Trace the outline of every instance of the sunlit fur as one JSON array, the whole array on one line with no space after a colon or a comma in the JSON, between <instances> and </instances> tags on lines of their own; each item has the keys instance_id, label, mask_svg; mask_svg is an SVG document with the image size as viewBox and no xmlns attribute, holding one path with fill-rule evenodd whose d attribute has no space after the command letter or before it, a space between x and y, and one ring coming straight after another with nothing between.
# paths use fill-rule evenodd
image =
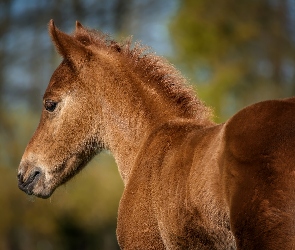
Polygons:
<instances>
[{"instance_id":1,"label":"sunlit fur","mask_svg":"<svg viewBox=\"0 0 295 250\"><path fill-rule=\"evenodd\" d=\"M53 75L44 96L44 102L49 100L58 103L54 111L43 110L40 123L26 149L20 164L18 176L20 188L27 193L46 198L60 185L68 180L82 169L92 157L103 149L108 149L113 153L125 186L119 208L117 234L119 245L123 249L295 249L295 99L262 102L248 107L238 113L225 123L218 125L213 123L211 111L197 97L177 70L165 60L138 44L132 45L129 39L122 43L117 43L104 34L85 28L77 21L75 34L69 36L57 29L52 20L49 25L49 32L55 46L63 60Z\"/></svg>"}]
</instances>

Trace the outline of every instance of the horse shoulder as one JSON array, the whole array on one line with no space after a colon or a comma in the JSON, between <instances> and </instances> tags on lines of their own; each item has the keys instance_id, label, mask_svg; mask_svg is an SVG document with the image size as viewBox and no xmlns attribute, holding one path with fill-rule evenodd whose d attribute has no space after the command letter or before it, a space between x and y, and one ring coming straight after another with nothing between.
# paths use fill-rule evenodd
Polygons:
<instances>
[{"instance_id":1,"label":"horse shoulder","mask_svg":"<svg viewBox=\"0 0 295 250\"><path fill-rule=\"evenodd\" d=\"M197 218L197 222L194 226L199 230L195 231L197 238L202 234L207 241L203 241L203 247L210 244L211 242L210 249L236 249L233 235L230 231L229 218L229 213L221 184L220 171L220 160L223 150L224 124L208 127L195 133L195 137L192 137L191 144L194 149L192 166L188 180L191 204L195 212L195 218ZM205 229L203 232L199 229Z\"/></svg>"},{"instance_id":2,"label":"horse shoulder","mask_svg":"<svg viewBox=\"0 0 295 250\"><path fill-rule=\"evenodd\" d=\"M152 205L151 178L153 168L157 165L164 153L163 148L166 141L165 140L158 131L154 131L148 138L141 147L139 154L136 157L135 163L131 170L120 201L118 214L117 227L117 238L121 249L166 249L162 239ZM159 141L160 138L165 141Z\"/></svg>"},{"instance_id":3,"label":"horse shoulder","mask_svg":"<svg viewBox=\"0 0 295 250\"><path fill-rule=\"evenodd\" d=\"M172 249L180 247L187 249L220 249L230 246L234 249L234 242L233 237L229 230L228 218L227 211L222 208L224 201L219 191L218 175L219 171L217 162L220 149L222 126L213 126L209 128L202 128L192 123L180 123L175 123L167 124L158 129L155 135L144 149L145 154L141 160L145 169L151 169L150 175L151 205L151 209L157 221L161 236L167 247Z\"/></svg>"},{"instance_id":4,"label":"horse shoulder","mask_svg":"<svg viewBox=\"0 0 295 250\"><path fill-rule=\"evenodd\" d=\"M163 162L171 146L172 138L174 134L168 132L171 130L171 124L167 124L156 129L150 134L141 147L139 153L136 157L135 163L131 171L122 196L119 207L117 233L119 244L122 249L165 249L164 240L159 229L159 222L156 215L155 206L157 207L157 203L155 197L164 198L157 196L155 188L156 184L153 177L156 170L161 168Z\"/></svg>"}]
</instances>

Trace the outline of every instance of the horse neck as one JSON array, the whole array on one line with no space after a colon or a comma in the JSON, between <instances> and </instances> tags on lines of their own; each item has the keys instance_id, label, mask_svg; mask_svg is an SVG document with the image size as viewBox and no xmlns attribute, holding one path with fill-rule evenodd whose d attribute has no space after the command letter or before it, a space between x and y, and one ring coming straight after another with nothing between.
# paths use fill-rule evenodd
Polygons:
<instances>
[{"instance_id":1,"label":"horse neck","mask_svg":"<svg viewBox=\"0 0 295 250\"><path fill-rule=\"evenodd\" d=\"M151 83L148 79L141 77L140 73L128 68L118 60L111 60L107 54L102 65L97 65L96 78L100 80L103 75L103 81L98 80L100 87L96 90L99 94L99 97L102 116L103 141L114 156L124 183L128 181L129 174L135 162L139 150L146 139L157 127L168 121L178 119L189 119L189 117L183 118L179 111L179 107L167 98L167 95L163 94L160 90L156 88L157 84Z\"/></svg>"},{"instance_id":2,"label":"horse neck","mask_svg":"<svg viewBox=\"0 0 295 250\"><path fill-rule=\"evenodd\" d=\"M108 148L113 154L118 166L120 174L125 184L126 183L132 167L135 163L136 155L144 142L146 137L158 126L167 120L172 119L172 113L167 110L161 114L161 112L157 106L160 107L160 98L151 90L143 89L140 81L133 73L127 77L120 77L120 83L110 83L107 91L102 91L106 95L101 96L101 101L103 125L103 140Z\"/></svg>"}]
</instances>

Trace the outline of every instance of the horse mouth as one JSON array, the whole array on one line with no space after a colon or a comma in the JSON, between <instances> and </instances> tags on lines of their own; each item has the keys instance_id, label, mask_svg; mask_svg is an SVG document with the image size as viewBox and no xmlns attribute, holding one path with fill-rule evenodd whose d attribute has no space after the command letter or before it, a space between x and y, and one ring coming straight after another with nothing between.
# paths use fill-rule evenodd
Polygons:
<instances>
[{"instance_id":1,"label":"horse mouth","mask_svg":"<svg viewBox=\"0 0 295 250\"><path fill-rule=\"evenodd\" d=\"M48 192L44 187L39 187L43 185L41 185L42 176L44 176L41 169L39 168L34 168L30 173L28 177L25 177L23 173L21 172L17 175L18 181L18 185L19 189L23 191L27 194L30 195L34 195L41 198L47 198L51 196L52 192Z\"/></svg>"},{"instance_id":2,"label":"horse mouth","mask_svg":"<svg viewBox=\"0 0 295 250\"><path fill-rule=\"evenodd\" d=\"M50 197L57 187L59 187L70 179L85 167L86 165L95 154L96 153L89 154L85 154L85 151L80 153L72 154L61 163L49 168L51 170L43 170L48 168L41 169L40 167L34 167L34 161L23 160L19 167L19 172L17 176L18 180L18 185L19 189L23 191L29 195L33 195L37 197L45 199Z\"/></svg>"}]
</instances>

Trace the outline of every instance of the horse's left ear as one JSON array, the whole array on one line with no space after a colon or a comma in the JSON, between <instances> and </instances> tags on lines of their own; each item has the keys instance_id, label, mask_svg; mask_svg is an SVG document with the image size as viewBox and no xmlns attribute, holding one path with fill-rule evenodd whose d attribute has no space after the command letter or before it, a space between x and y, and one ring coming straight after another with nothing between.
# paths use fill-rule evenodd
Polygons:
<instances>
[{"instance_id":1,"label":"horse's left ear","mask_svg":"<svg viewBox=\"0 0 295 250\"><path fill-rule=\"evenodd\" d=\"M84 30L84 28L82 24L78 21L76 21L76 32L81 31L79 30Z\"/></svg>"},{"instance_id":2,"label":"horse's left ear","mask_svg":"<svg viewBox=\"0 0 295 250\"><path fill-rule=\"evenodd\" d=\"M68 59L75 64L80 62L82 60L87 58L91 53L91 51L82 44L74 37L62 32L58 29L56 27L53 20L50 20L49 25L49 33L56 48L59 54L63 57L67 59ZM83 27L80 23L76 22L76 29L83 29Z\"/></svg>"}]
</instances>

